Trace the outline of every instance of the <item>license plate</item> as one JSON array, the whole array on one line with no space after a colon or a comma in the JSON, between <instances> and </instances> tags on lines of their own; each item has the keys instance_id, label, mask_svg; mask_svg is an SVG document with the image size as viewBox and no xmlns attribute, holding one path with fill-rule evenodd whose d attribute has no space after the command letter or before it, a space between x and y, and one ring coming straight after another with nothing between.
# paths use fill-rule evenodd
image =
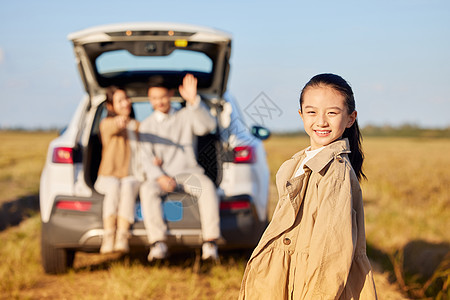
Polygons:
<instances>
[{"instance_id":1,"label":"license plate","mask_svg":"<svg viewBox=\"0 0 450 300\"><path fill-rule=\"evenodd\" d=\"M163 216L164 220L171 222L177 222L182 220L183 216L183 206L181 201L165 201L162 203L163 211ZM143 220L141 207L141 203L136 203L135 208L135 220L137 221L141 221Z\"/></svg>"}]
</instances>

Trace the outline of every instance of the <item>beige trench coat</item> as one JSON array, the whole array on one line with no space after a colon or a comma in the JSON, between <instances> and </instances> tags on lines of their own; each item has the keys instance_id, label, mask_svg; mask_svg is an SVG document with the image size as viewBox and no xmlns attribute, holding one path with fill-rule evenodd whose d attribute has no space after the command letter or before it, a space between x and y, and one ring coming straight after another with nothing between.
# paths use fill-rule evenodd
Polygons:
<instances>
[{"instance_id":1,"label":"beige trench coat","mask_svg":"<svg viewBox=\"0 0 450 300\"><path fill-rule=\"evenodd\" d=\"M359 183L346 154L350 152L347 138L332 143L307 162L304 168L305 174L292 179L305 155L305 150L299 152L281 166L276 176L276 182L279 196L279 200L271 222L265 232L247 264L242 283L239 299L377 299L370 263L366 254L366 244L362 195Z\"/></svg>"}]
</instances>

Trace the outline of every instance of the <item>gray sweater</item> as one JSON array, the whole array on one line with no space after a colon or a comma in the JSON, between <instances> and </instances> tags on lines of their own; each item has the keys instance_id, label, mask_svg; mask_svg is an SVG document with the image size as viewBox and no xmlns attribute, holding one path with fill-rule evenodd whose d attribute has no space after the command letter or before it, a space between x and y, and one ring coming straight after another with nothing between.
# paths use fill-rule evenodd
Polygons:
<instances>
[{"instance_id":1,"label":"gray sweater","mask_svg":"<svg viewBox=\"0 0 450 300\"><path fill-rule=\"evenodd\" d=\"M204 173L203 168L198 165L196 158L196 146L197 140L196 136L204 135L212 131L216 126L216 122L207 109L204 104L200 103L172 112L164 116L163 120L158 120L157 112L153 113L140 124L139 131L139 135L141 143L141 152L142 164L147 180L155 180L164 174L172 177L178 174L185 173L195 173L199 174ZM162 166L155 166L153 162L155 156L163 160Z\"/></svg>"}]
</instances>

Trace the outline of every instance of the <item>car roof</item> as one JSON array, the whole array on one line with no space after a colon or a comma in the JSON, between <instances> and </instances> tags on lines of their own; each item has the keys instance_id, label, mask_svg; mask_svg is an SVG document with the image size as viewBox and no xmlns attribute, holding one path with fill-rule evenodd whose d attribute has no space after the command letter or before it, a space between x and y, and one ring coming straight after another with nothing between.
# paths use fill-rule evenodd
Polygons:
<instances>
[{"instance_id":1,"label":"car roof","mask_svg":"<svg viewBox=\"0 0 450 300\"><path fill-rule=\"evenodd\" d=\"M124 23L96 26L75 32L68 35L68 39L74 42L84 43L87 42L97 41L103 38L107 40L111 38L110 34L117 32L124 32L128 31L132 32L145 31L170 31L192 33L190 40L206 41L211 42L222 42L231 40L232 36L230 33L209 27L186 24L179 23L159 22L137 22L133 23Z\"/></svg>"}]
</instances>

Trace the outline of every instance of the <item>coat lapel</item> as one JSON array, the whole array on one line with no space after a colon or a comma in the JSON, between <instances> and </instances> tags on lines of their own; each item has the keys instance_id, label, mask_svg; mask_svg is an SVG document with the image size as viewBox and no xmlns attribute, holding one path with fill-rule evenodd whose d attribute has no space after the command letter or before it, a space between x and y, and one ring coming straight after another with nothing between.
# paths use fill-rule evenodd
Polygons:
<instances>
[{"instance_id":1,"label":"coat lapel","mask_svg":"<svg viewBox=\"0 0 450 300\"><path fill-rule=\"evenodd\" d=\"M290 178L296 170L302 158L297 157L297 158L294 157L282 167L277 175L277 180L279 184L284 183L279 189L280 198L272 220L276 220L276 222L270 222L260 241L254 251L250 260L257 255L271 243L271 242L293 226L298 212L302 202L307 183L308 183L311 171L307 169L305 173L295 178L291 179Z\"/></svg>"},{"instance_id":2,"label":"coat lapel","mask_svg":"<svg viewBox=\"0 0 450 300\"><path fill-rule=\"evenodd\" d=\"M308 182L312 171L318 173L337 155L350 152L349 148L348 139L343 139L335 142L325 149L320 152L312 159L306 163L305 173L295 178L292 178L305 156L305 150L300 151L294 155L291 159L285 162L280 168L276 176L276 181L279 199L275 212L272 218L276 222L270 222L259 243L253 252L250 261L256 256L281 234L293 226L299 209L302 203Z\"/></svg>"}]
</instances>

